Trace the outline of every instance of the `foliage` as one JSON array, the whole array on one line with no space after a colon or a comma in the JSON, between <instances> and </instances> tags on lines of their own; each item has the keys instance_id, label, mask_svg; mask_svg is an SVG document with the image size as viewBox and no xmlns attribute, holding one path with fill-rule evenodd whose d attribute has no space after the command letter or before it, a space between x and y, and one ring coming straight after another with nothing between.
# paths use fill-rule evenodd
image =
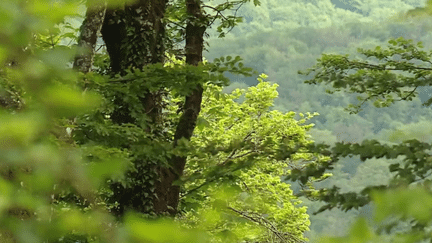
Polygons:
<instances>
[{"instance_id":1,"label":"foliage","mask_svg":"<svg viewBox=\"0 0 432 243\"><path fill-rule=\"evenodd\" d=\"M305 207L296 208L300 202L294 195L289 185L281 181L282 177L289 174L290 169L302 160L309 160L312 156L306 152L300 152L292 156L292 159L279 159L277 156L280 145L284 141L290 141L291 146L312 143L307 138L306 131L310 129L313 125L301 125L313 115L299 121L294 120L295 112L284 113L269 110L277 96L276 85L263 81L264 75L262 75L257 86L242 90L238 89L229 94L220 94L221 88L213 85L208 86L205 93L205 101L196 133L191 143L196 149L189 154L190 160L187 166L186 183L183 199L184 215L182 216L188 224L208 230L215 235L215 241L222 232L232 232L231 242L251 241L256 242L298 242L304 240L302 234L308 227L308 217ZM222 215L216 219L209 219L209 212L222 209ZM222 194L221 189L228 190Z\"/></svg>"},{"instance_id":2,"label":"foliage","mask_svg":"<svg viewBox=\"0 0 432 243\"><path fill-rule=\"evenodd\" d=\"M159 163L166 163L171 156L182 154L173 149L172 141L182 108L181 103L195 85L202 82L222 86L229 82L223 73L227 71L238 74L251 75L252 69L243 66L240 57L223 57L211 63L206 62L197 67L189 65L185 65L184 60L177 60L173 55L165 64L148 65L142 69L127 70L125 75L112 78L108 76L101 76L93 73L83 76L83 86L90 90L94 90L103 95L103 105L93 112L77 117L74 138L81 145L97 143L106 146L119 149L127 149L129 158L138 159L142 161L130 170L124 181L112 181L111 189L120 192L121 197L108 197L109 205L114 211L121 212L121 198L122 198L131 197L133 201L140 202L139 206L142 210L151 212L152 204L152 191L144 188L151 188L155 181L153 177L156 173L152 165ZM155 124L151 124L147 115L143 113L143 100L146 94L141 91L146 90L163 93L164 98L161 102L163 109L162 119ZM126 113L129 118L129 122L125 124L115 124L110 119L115 109L119 109ZM139 193L135 192L135 185L142 188ZM128 104L127 111L123 108L122 104ZM179 151L187 149L183 146ZM157 131L152 134L148 131Z\"/></svg>"},{"instance_id":3,"label":"foliage","mask_svg":"<svg viewBox=\"0 0 432 243\"><path fill-rule=\"evenodd\" d=\"M235 74L250 75L252 70L244 66L240 57L223 57L196 67L188 66L172 57L167 63L150 65L141 70L127 70L126 75L114 77L107 76L106 55L99 53L94 66L95 73L79 74L69 68L76 51L69 45L76 40L76 29L63 21L65 16L75 16L81 1L65 1L50 3L35 0L31 1L3 1L0 5L0 19L7 28L0 28L0 36L9 42L0 42L0 58L2 65L0 76L1 115L0 128L1 171L0 184L0 241L41 242L209 242L207 231L213 236L216 232L229 233L219 239L260 241L298 242L306 239L302 235L308 228L308 216L289 186L280 179L302 160L312 160L319 155L302 151L289 158L279 158L280 143L292 145L311 143L305 133L312 125L303 125L312 115L298 121L293 118L295 114L268 111L277 95L275 86L261 80L259 85L246 91L237 90L231 95L221 94L221 87L228 84L228 79L222 75L228 71ZM188 175L185 179L183 202L184 214L178 218L183 228L179 228L179 223L168 219L145 219L146 215L129 212L119 221L113 216L120 201L112 200L114 187L125 188L136 183L144 183L143 187L152 188L149 171L131 162L138 157L161 164L168 156L189 154ZM206 100L196 133L190 144L186 141L175 149L170 146L174 125L179 119L180 101L196 83L205 82L207 87ZM142 89L165 92L163 103L164 121L150 126L139 101ZM135 124L113 124L109 118L113 110L120 108L116 101L119 97L132 108L128 111ZM216 18L222 18L222 28L231 28L238 22L237 18L224 19L220 12L249 1L239 1L218 5ZM144 191L131 195L144 207L150 207L142 199L149 196ZM235 190L221 202L219 191L224 185ZM150 134L146 128L157 130L162 134ZM141 174L141 182L132 173ZM230 126L229 133L223 131ZM48 11L54 7L54 14Z\"/></svg>"},{"instance_id":4,"label":"foliage","mask_svg":"<svg viewBox=\"0 0 432 243\"><path fill-rule=\"evenodd\" d=\"M320 145L314 147L330 155L332 159L328 164L322 167L312 166L303 171L292 170L291 179L305 181L308 177L320 175L328 169L332 169L339 157L358 155L362 161L374 158L380 158L395 159L402 155L403 161L390 164L388 168L393 175L392 179L388 184L369 186L358 193L354 192L341 193L337 186L330 189L321 189L315 196L326 203L317 213L337 207L345 211L363 206L372 201L376 207L375 216L376 221L375 228L369 228L365 222L360 219L354 225L348 238L332 239L328 242L366 242L375 241L386 233L391 233L389 238L397 242L418 242L424 240L430 240L429 225L432 219L427 210L426 204L430 203L430 187L431 157L430 153L432 145L414 139L405 141L392 146L373 140L366 140L361 144L350 144L338 143L330 150L321 150L330 146ZM430 86L429 79L431 58L429 53L419 50L421 43L414 45L411 40L399 39L389 41L390 47L383 49L379 46L372 50L359 49L359 52L369 58L373 57L371 61L350 60L347 55L325 54L318 60L318 64L303 74L309 75L313 71L314 77L306 82L312 84L323 82L332 84L335 91L346 90L350 92L364 94L359 98L360 104L350 106L352 112L358 112L362 104L371 99L376 107L387 107L395 101L394 96L402 100L411 100L417 95L416 90L419 86ZM430 99L423 105L430 105ZM378 235L373 234L371 230L375 230ZM418 202L426 202L420 206Z\"/></svg>"},{"instance_id":5,"label":"foliage","mask_svg":"<svg viewBox=\"0 0 432 243\"><path fill-rule=\"evenodd\" d=\"M314 146L307 141L304 132L309 128L293 118L294 114L274 111L301 110L319 111L323 115L303 121L316 123L319 130L313 134L331 145L336 141L355 142L382 132L382 138L398 142L411 135L423 142L431 142L418 129L427 130L430 110L421 109L415 91L427 105L426 91L420 85L429 85L427 78L430 55L414 42L396 38L389 47L367 50L371 46L383 45L382 41L401 36L422 41L427 48L431 40L426 34L430 27L427 18L410 23L346 23L356 21L376 21L404 9L421 6L416 1L343 1L351 6L334 6L335 1L262 1L261 8L236 8L249 1L210 1L204 6L207 16L204 22L218 24L214 31L219 37L232 32L224 42L213 42L209 57L228 55L194 68L172 58L173 63L150 65L143 70L131 70L123 77L108 77L107 55L98 52L93 73L77 77L68 67L75 51L67 46L77 38L75 28L63 22L65 15L76 16L79 1L64 0L53 2L33 1L3 1L0 5L0 63L0 105L4 107L0 129L0 146L5 169L2 198L6 205L0 216L3 241L19 236L19 241L32 242L45 239L65 241L94 240L113 242L158 241L205 242L205 236L195 231L176 234L178 227L170 221L148 221L129 213L120 224L111 215L120 202L110 199L114 185L125 188L134 183L129 174L146 171L131 164L131 160L141 156L151 161L163 162L167 156L188 154L190 161L184 181L182 208L184 213L178 219L184 227L210 231L211 239L226 241L270 241L279 236L301 238L308 221L303 208L296 205L299 201L292 191L299 191L298 186L280 183L286 175L298 179L305 195L312 199L318 198L330 204L325 208L357 208L373 199L379 221L376 225L359 219L348 238L328 240L338 242L384 241L391 239L406 242L427 239L429 218L425 216L430 204L428 180L428 145L414 141L399 144L371 141L360 144L340 144L333 148ZM304 79L296 75L297 70L310 65L323 52L346 53L363 58L354 60L340 55L324 55L320 63L327 63L328 83L333 74L342 80L337 89L346 87L353 92L366 90L360 102L376 98L378 106L393 106L376 111L365 101L358 116L343 115L339 107L352 103L355 97L343 94L323 94L323 84L318 89L297 85ZM182 98L195 83L206 83L206 103L192 142L182 141L175 151L170 145L174 127L182 110ZM273 101L275 87L260 81L258 90L238 91L227 95L221 94L219 87L229 83L223 74L228 71L240 74L251 74L245 65L250 65L268 73L279 85L280 99ZM188 18L183 1L171 1L166 17L169 27L167 33L172 45L166 50L181 57L184 50L178 47L184 39L184 27ZM163 108L164 121L154 126L148 126L148 117L140 113L142 89L160 90L164 93ZM131 104L130 115L138 123L121 125L110 123L109 118L113 110L122 107L114 100L119 97L124 104ZM315 190L311 183L327 177L332 167L334 173L349 172L333 177L343 183L350 178L351 187ZM395 178L388 185L378 181L382 171L371 176L367 174L388 164L377 158L398 158L390 163ZM372 186L360 191L362 185L354 180L360 177L375 181ZM132 195L144 206L149 206L142 199L146 190ZM340 156L357 156L344 164L336 163ZM25 221L15 220L33 210L37 213ZM255 78L236 78L241 83L256 84ZM242 21L238 14L244 14L246 23L232 31L232 27ZM413 101L393 105L392 99L404 99ZM283 128L284 120L292 122L293 130ZM143 131L148 128L160 131L157 136ZM409 13L414 15L423 13L426 8L419 8ZM43 218L43 209L50 209L53 215ZM398 188L410 183L425 187L408 186L409 191ZM244 102L249 99L262 105L258 107ZM344 214L336 227L348 222ZM235 55L246 57L244 66ZM296 134L295 139L288 137L282 139L284 134ZM360 111L358 104L349 107L354 111ZM358 167L359 156L367 161ZM353 52L358 46L364 48L358 53ZM334 181L317 185L332 186ZM291 224L301 224L299 231ZM333 214L325 224L327 230ZM109 0L110 4L122 4L117 1ZM186 83L186 77L196 79ZM345 68L346 64L359 70ZM406 221L396 225L394 220ZM322 153L333 157L330 161ZM101 224L108 230L101 232ZM31 173L25 166L31 164ZM350 76L361 70L357 77ZM384 237L386 230L392 234Z\"/></svg>"},{"instance_id":6,"label":"foliage","mask_svg":"<svg viewBox=\"0 0 432 243\"><path fill-rule=\"evenodd\" d=\"M306 81L310 84L325 83L331 83L334 89L332 92L346 89L350 92L363 94L363 96L358 96L359 103L356 105L350 105L349 109L351 113L355 113L359 112L361 105L369 100L373 101L374 106L379 107L387 107L398 100L406 100L411 101L417 94L416 89L421 86L429 86L431 82L426 78L432 70L429 66L432 53L428 53L419 49L423 47L421 42L413 45L412 40L406 40L401 37L389 41L390 47L383 49L378 45L374 50L365 50L359 47L358 51L372 61L349 60L347 55L324 54L318 61L317 65L301 74L309 75L312 72L316 72L313 79ZM432 102L432 98L423 104L429 106Z\"/></svg>"},{"instance_id":7,"label":"foliage","mask_svg":"<svg viewBox=\"0 0 432 243\"><path fill-rule=\"evenodd\" d=\"M74 52L64 49L48 49L34 41L33 34L52 28L67 14L71 15L75 14L77 5L71 0L63 5L50 5L37 1L26 1L24 5L19 1L1 1L0 6L0 19L3 24L0 30L1 40L1 87L6 93L6 109L2 109L0 130L1 170L0 184L1 190L0 223L1 231L0 236L2 242L40 242L53 241L69 233L80 231L83 235L99 236L102 241L119 242L115 237L116 232L109 233L113 219L101 209L93 196L101 181L110 176L120 172L124 160L115 161L119 166L109 167L114 160L105 160L93 165L86 159L85 152L69 143L61 142L69 139L65 133L58 134L55 125L58 118L71 117L90 110L97 106L100 100L97 94L90 92L83 94L72 86L77 76L66 67ZM79 210L75 205L66 203L62 204L56 203L63 191L74 191L93 205L92 210L87 212ZM57 14L45 16L43 13L49 10Z\"/></svg>"},{"instance_id":8,"label":"foliage","mask_svg":"<svg viewBox=\"0 0 432 243\"><path fill-rule=\"evenodd\" d=\"M338 1L332 1L343 20L338 22L337 15L327 14L332 26L326 28L316 27L324 22L294 22L298 16L306 18L319 1L308 1L315 6L307 5L303 0L300 5L290 4L283 6L297 8L294 15L285 14L280 26L271 25L269 19L273 8L281 9L281 5L263 1L259 8L243 8L238 12L245 17L245 23L232 31L224 40L210 39L210 52L205 56L209 59L222 55L241 55L245 60L245 64L269 75L272 81L279 84L279 97L275 101L274 109L282 111L317 111L321 114L310 121L316 124L311 131L314 140L331 144L338 141L361 143L365 139L378 139L380 143L393 145L394 143L413 138L423 142L429 142L427 122L431 119L430 107L420 105L429 99L431 88L427 86L417 87L418 96L411 101L396 102L390 106L376 109L371 102L365 102L358 114L349 114L343 111L343 107L357 103L356 94L346 92L324 93L329 87L323 83L318 85L305 85L302 81L313 77L311 72L308 76L297 75L297 70L303 70L312 66L322 53L337 54L350 54L349 60L366 60L372 63L378 63L372 57L368 59L356 49L373 50L377 45L386 48L390 38L414 39L412 43L423 42L424 47L418 50L429 52L432 43L430 33L431 25L430 17L425 15L421 18L413 17L403 18L398 14L389 19L377 22L377 18L382 19L393 15L399 11L425 6L423 1L402 1L342 1L348 5L343 8L352 11L360 6L356 3L361 3L366 11L354 16L348 11L341 10ZM403 164L403 156L393 160L379 159L368 159L362 163L358 155L352 158L346 157L339 160L331 171L334 176L323 182L316 184L317 188L339 186L341 192L358 192L370 185L385 185L389 177L388 165L397 162ZM315 236L321 234L345 236L345 229L357 214L368 216L373 207L369 205L345 213L337 208L315 215L311 214L319 209L324 203L310 200L306 205L311 216L311 232L306 235L314 242L319 240ZM254 78L231 77L236 82L226 89L229 90L236 86L251 86L257 84ZM325 15L327 8L315 10L315 16ZM299 188L291 183L294 191Z\"/></svg>"},{"instance_id":9,"label":"foliage","mask_svg":"<svg viewBox=\"0 0 432 243\"><path fill-rule=\"evenodd\" d=\"M167 142L172 134L172 126L178 118L179 102L182 92L175 87L184 88L185 84L174 85L166 101L165 112L165 140L149 135L140 128L129 124L121 126L110 123L106 118L113 104L110 92L122 92L121 96L139 110L140 102L135 98L140 96L138 85L151 85L143 83L141 77L150 80L146 75L151 75L152 81L157 80L159 74L163 81L170 75L170 82L185 82L182 73L192 70L183 61L172 58L163 69L157 66L149 66L142 71L135 70L134 78L124 77L87 86L105 95L103 104L95 113L79 118L75 138L81 144L97 141L107 146L123 147L127 144L131 147L130 152L134 156L145 156L153 160L160 160L161 156L187 153L189 157L187 168L185 191L186 196L182 200L184 215L179 217L179 221L189 228L199 228L211 232L232 232L233 236L222 234L217 236L222 240L229 236L232 241L267 239L278 237L299 240L303 239L302 233L307 230L308 221L305 209L294 207L299 203L287 184L281 182L280 178L288 172L290 162L267 158L275 157L280 142L287 140L293 145L297 143L310 143L305 133L311 126L299 126L309 119L312 115L298 122L293 119L294 113L283 114L276 111L268 111L277 95L276 85L271 85L260 78L261 82L257 87L250 88L248 92L237 90L231 95L222 94L220 84L212 82L210 77L204 96L204 103L194 136L190 144L186 143L174 150ZM220 192L217 188L226 188L229 192L233 187L241 190L231 192L227 202L221 207L218 197ZM244 198L244 184L251 190L248 201L240 205L234 204L232 198ZM240 58L223 57L213 63L204 64L213 69L225 61L231 62ZM125 191L131 184L144 183L139 181L132 181L128 175L121 183ZM146 118L139 113L131 110L130 115L135 119L143 119L141 123L145 123ZM306 153L295 155L295 160L307 159L311 156ZM120 82L126 82L130 85L128 90L120 90ZM206 217L211 223L207 225L196 221L201 217ZM140 194L135 194L138 201L145 202ZM107 208L115 208L115 203L109 202ZM269 195L263 191L272 192L286 192ZM242 222L241 218L260 222ZM210 217L223 217L220 222ZM236 103L237 99L244 100L241 104ZM240 178L246 184L239 183ZM190 151L189 146L196 149ZM165 87L171 86L165 83Z\"/></svg>"}]
</instances>

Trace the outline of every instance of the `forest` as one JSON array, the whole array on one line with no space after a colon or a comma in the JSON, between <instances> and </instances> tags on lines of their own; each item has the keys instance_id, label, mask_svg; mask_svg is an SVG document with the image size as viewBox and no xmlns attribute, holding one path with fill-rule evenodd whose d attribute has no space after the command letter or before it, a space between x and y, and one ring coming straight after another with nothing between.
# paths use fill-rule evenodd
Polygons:
<instances>
[{"instance_id":1,"label":"forest","mask_svg":"<svg viewBox=\"0 0 432 243\"><path fill-rule=\"evenodd\" d=\"M227 242L240 243L325 242L357 243L376 242L432 242L432 0L1 0L0 5L0 175L0 243L110 243Z\"/></svg>"}]
</instances>

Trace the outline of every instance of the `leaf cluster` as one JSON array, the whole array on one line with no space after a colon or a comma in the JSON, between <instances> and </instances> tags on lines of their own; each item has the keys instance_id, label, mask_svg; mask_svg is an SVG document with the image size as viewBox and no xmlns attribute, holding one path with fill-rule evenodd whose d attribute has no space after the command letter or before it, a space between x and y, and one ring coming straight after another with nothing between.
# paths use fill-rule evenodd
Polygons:
<instances>
[{"instance_id":1,"label":"leaf cluster","mask_svg":"<svg viewBox=\"0 0 432 243\"><path fill-rule=\"evenodd\" d=\"M305 208L295 206L300 203L288 185L280 179L290 173L291 167L303 159L307 160L312 156L308 153L297 152L289 159L277 157L282 143L291 146L310 143L305 133L312 125L304 125L304 120L296 121L293 112L284 113L270 109L278 94L276 91L277 85L264 81L267 75L261 75L257 86L242 90L238 89L228 94L223 94L218 86L208 85L203 97L205 101L200 114L200 122L191 143L196 150L189 152L189 163L187 164L182 204L184 212L183 219L188 223L207 230L217 239L223 239L223 232L232 232L231 241L286 242L300 242L304 240L301 233L309 224ZM210 220L208 214L217 215L217 217Z\"/></svg>"},{"instance_id":2,"label":"leaf cluster","mask_svg":"<svg viewBox=\"0 0 432 243\"><path fill-rule=\"evenodd\" d=\"M365 102L371 100L376 107L387 107L399 100L405 100L410 101L419 94L415 91L418 87L431 85L430 75L432 70L431 61L432 52L428 52L421 50L423 46L421 42L414 44L412 40L406 40L401 37L399 38L390 40L388 48L382 48L379 46L372 50L366 50L359 48L358 52L366 57L366 60L351 60L348 55L323 54L316 65L306 71L299 71L300 74L308 75L313 74L313 78L305 82L311 84L323 83L332 84L333 90L328 90L329 93L344 90L351 93L363 94L357 97L360 103L356 104L352 104L346 109L352 113L358 113ZM422 105L429 106L432 102L431 98Z\"/></svg>"}]
</instances>

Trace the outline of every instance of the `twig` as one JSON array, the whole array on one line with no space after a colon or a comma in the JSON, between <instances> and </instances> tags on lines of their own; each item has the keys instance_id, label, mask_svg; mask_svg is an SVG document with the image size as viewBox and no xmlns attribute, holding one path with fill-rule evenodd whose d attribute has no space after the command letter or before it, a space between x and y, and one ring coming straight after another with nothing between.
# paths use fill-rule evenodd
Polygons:
<instances>
[{"instance_id":1,"label":"twig","mask_svg":"<svg viewBox=\"0 0 432 243\"><path fill-rule=\"evenodd\" d=\"M283 242L288 242L288 239L284 236L286 235L294 242L303 242L295 236L289 233L285 233L279 232L276 226L275 226L269 221L261 215L257 213L245 212L230 207L227 208L235 212L244 218L249 219L249 220L258 224L264 227L268 230L270 231L278 238ZM252 217L251 214L255 214Z\"/></svg>"}]
</instances>

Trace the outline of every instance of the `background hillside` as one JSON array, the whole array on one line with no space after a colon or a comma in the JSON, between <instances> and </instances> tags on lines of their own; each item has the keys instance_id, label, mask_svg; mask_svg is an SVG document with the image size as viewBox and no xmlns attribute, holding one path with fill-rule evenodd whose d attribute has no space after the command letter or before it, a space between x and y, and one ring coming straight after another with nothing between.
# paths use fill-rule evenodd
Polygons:
<instances>
[{"instance_id":1,"label":"background hillside","mask_svg":"<svg viewBox=\"0 0 432 243\"><path fill-rule=\"evenodd\" d=\"M351 103L357 103L356 95L344 93L326 94L326 85L312 86L303 83L308 77L297 74L299 70L304 70L314 65L318 57L323 53L349 54L358 58L357 48L372 48L379 45L386 46L389 39L401 37L423 42L426 50L432 49L432 19L428 18L403 20L400 15L408 10L425 5L425 0L263 0L260 7L243 6L236 14L244 17L244 22L234 29L223 39L218 39L216 33L210 31L209 48L206 58L212 60L217 57L227 55L239 55L245 60L245 64L269 75L269 80L278 84L279 97L274 108L281 111L316 112L321 114L310 121L316 125L311 134L314 140L331 144L342 141L349 142L360 142L365 139L377 139L384 142L395 143L412 137L425 142L432 142L432 134L431 109L420 105L432 95L432 89L424 87L419 90L419 99L409 102L399 102L389 108L377 109L370 104L365 104L362 111L356 115L351 115L343 109ZM373 159L362 163L358 157L343 159L334 172L334 176L319 186L329 186L336 185L346 191L358 191L367 185L382 184L389 179L388 165L394 161ZM346 213L334 209L311 217L311 231L308 235L314 243L314 237L319 234L343 235L357 214L369 216L371 210L369 206L357 211L353 210ZM236 88L244 88L256 84L256 77L245 78L238 76L230 76L232 83L225 91L230 91ZM320 207L321 203L309 202L305 199L310 214Z\"/></svg>"}]
</instances>

